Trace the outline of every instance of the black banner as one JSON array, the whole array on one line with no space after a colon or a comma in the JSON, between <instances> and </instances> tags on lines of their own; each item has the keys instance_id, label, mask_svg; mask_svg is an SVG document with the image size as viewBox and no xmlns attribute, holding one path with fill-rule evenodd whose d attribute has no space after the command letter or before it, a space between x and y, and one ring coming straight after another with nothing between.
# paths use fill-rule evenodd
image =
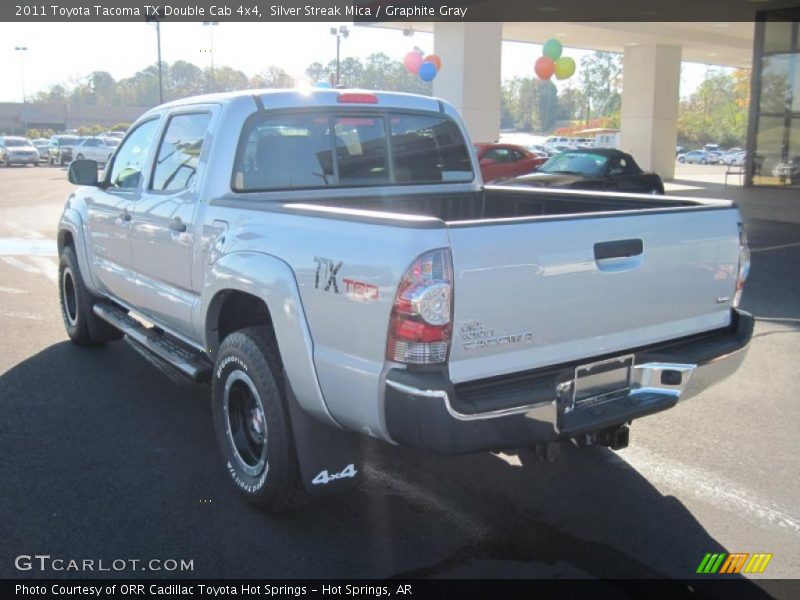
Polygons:
<instances>
[{"instance_id":1,"label":"black banner","mask_svg":"<svg viewBox=\"0 0 800 600\"><path fill-rule=\"evenodd\" d=\"M719 21L754 21L759 10L799 9L800 0L772 0L767 3L739 0L610 0L601 3L594 0L313 0L172 0L167 3L149 0L45 0L41 2L5 0L0 4L0 21L55 22L132 22L146 20L256 22L301 21L315 22L326 21L380 22L385 21L563 21L579 22L616 21L639 22L674 21L714 22Z\"/></svg>"},{"instance_id":2,"label":"black banner","mask_svg":"<svg viewBox=\"0 0 800 600\"><path fill-rule=\"evenodd\" d=\"M4 580L0 586L0 597L4 600L51 598L69 599L128 600L132 598L160 599L227 598L290 600L403 600L462 600L500 598L504 600L530 600L553 597L635 599L662 600L735 598L740 599L796 598L800 589L798 580L749 581L743 578L710 577L690 580L373 580L332 581L328 580L135 580L110 579L102 580Z\"/></svg>"}]
</instances>

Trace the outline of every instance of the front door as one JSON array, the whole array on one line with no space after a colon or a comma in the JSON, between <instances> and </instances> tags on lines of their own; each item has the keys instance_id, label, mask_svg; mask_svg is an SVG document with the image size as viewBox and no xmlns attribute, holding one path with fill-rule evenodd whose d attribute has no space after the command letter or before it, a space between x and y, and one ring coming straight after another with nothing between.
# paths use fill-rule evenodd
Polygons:
<instances>
[{"instance_id":1,"label":"front door","mask_svg":"<svg viewBox=\"0 0 800 600\"><path fill-rule=\"evenodd\" d=\"M137 273L140 305L144 312L179 334L193 338L191 320L192 308L198 297L194 290L191 267L195 235L195 213L198 203L198 184L204 140L215 108L192 107L192 112L175 113L170 116L161 139L153 166L151 176L145 184L133 218L132 247Z\"/></svg>"},{"instance_id":2,"label":"front door","mask_svg":"<svg viewBox=\"0 0 800 600\"><path fill-rule=\"evenodd\" d=\"M131 224L135 204L141 193L142 177L158 126L158 118L138 125L125 140L110 167L101 186L94 190L88 202L88 224L91 254L93 262L93 273L102 289L121 300L131 303L135 292L135 273L133 267L131 240Z\"/></svg>"}]
</instances>

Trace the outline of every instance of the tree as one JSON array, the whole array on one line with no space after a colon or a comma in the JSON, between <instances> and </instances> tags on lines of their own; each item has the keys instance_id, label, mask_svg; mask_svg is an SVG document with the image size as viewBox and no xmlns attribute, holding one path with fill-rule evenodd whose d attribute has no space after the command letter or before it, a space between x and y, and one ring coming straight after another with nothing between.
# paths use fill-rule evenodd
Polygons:
<instances>
[{"instance_id":1,"label":"tree","mask_svg":"<svg viewBox=\"0 0 800 600\"><path fill-rule=\"evenodd\" d=\"M215 88L217 92L226 92L247 89L249 86L249 80L243 72L227 66L223 66L214 68ZM206 70L206 76L210 77L210 68Z\"/></svg>"},{"instance_id":2,"label":"tree","mask_svg":"<svg viewBox=\"0 0 800 600\"><path fill-rule=\"evenodd\" d=\"M622 66L621 55L614 53L596 51L581 59L579 76L580 88L585 104L585 117L587 121L593 117L608 116L619 110L621 105L621 82Z\"/></svg>"},{"instance_id":3,"label":"tree","mask_svg":"<svg viewBox=\"0 0 800 600\"><path fill-rule=\"evenodd\" d=\"M206 91L205 79L202 69L195 65L186 61L179 60L172 64L169 70L169 78L168 85L171 97L178 98L199 94Z\"/></svg>"},{"instance_id":4,"label":"tree","mask_svg":"<svg viewBox=\"0 0 800 600\"><path fill-rule=\"evenodd\" d=\"M747 110L749 102L749 72L741 70L729 72L709 69L706 78L689 98L679 104L678 130L680 139L687 142L704 143L712 142L727 145L743 145L746 136L747 118Z\"/></svg>"},{"instance_id":5,"label":"tree","mask_svg":"<svg viewBox=\"0 0 800 600\"><path fill-rule=\"evenodd\" d=\"M319 62L313 62L305 71L305 73L310 79L314 84L320 81L327 81L329 73L325 67Z\"/></svg>"},{"instance_id":6,"label":"tree","mask_svg":"<svg viewBox=\"0 0 800 600\"><path fill-rule=\"evenodd\" d=\"M251 84L255 87L266 88L289 88L294 87L294 79L280 67L272 66L268 66L261 74L257 75L251 80Z\"/></svg>"}]
</instances>

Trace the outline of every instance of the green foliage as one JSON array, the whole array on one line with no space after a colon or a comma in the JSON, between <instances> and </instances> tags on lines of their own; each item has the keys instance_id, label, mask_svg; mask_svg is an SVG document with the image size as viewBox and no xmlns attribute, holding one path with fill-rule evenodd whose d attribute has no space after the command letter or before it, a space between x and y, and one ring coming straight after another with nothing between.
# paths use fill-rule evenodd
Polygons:
<instances>
[{"instance_id":1,"label":"green foliage","mask_svg":"<svg viewBox=\"0 0 800 600\"><path fill-rule=\"evenodd\" d=\"M678 122L678 137L681 142L695 144L716 143L726 146L743 146L746 136L749 96L749 77L747 71L739 70L729 74L721 71L711 71L692 96L680 102Z\"/></svg>"}]
</instances>

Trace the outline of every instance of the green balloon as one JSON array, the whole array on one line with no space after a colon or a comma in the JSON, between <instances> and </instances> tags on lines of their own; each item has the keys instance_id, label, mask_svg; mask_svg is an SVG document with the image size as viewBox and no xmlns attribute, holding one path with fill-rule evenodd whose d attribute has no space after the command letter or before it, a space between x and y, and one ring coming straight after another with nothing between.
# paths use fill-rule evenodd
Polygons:
<instances>
[{"instance_id":1,"label":"green balloon","mask_svg":"<svg viewBox=\"0 0 800 600\"><path fill-rule=\"evenodd\" d=\"M561 57L563 49L561 42L556 39L549 39L544 45L543 50L543 54L551 58L552 60L557 61Z\"/></svg>"}]
</instances>

